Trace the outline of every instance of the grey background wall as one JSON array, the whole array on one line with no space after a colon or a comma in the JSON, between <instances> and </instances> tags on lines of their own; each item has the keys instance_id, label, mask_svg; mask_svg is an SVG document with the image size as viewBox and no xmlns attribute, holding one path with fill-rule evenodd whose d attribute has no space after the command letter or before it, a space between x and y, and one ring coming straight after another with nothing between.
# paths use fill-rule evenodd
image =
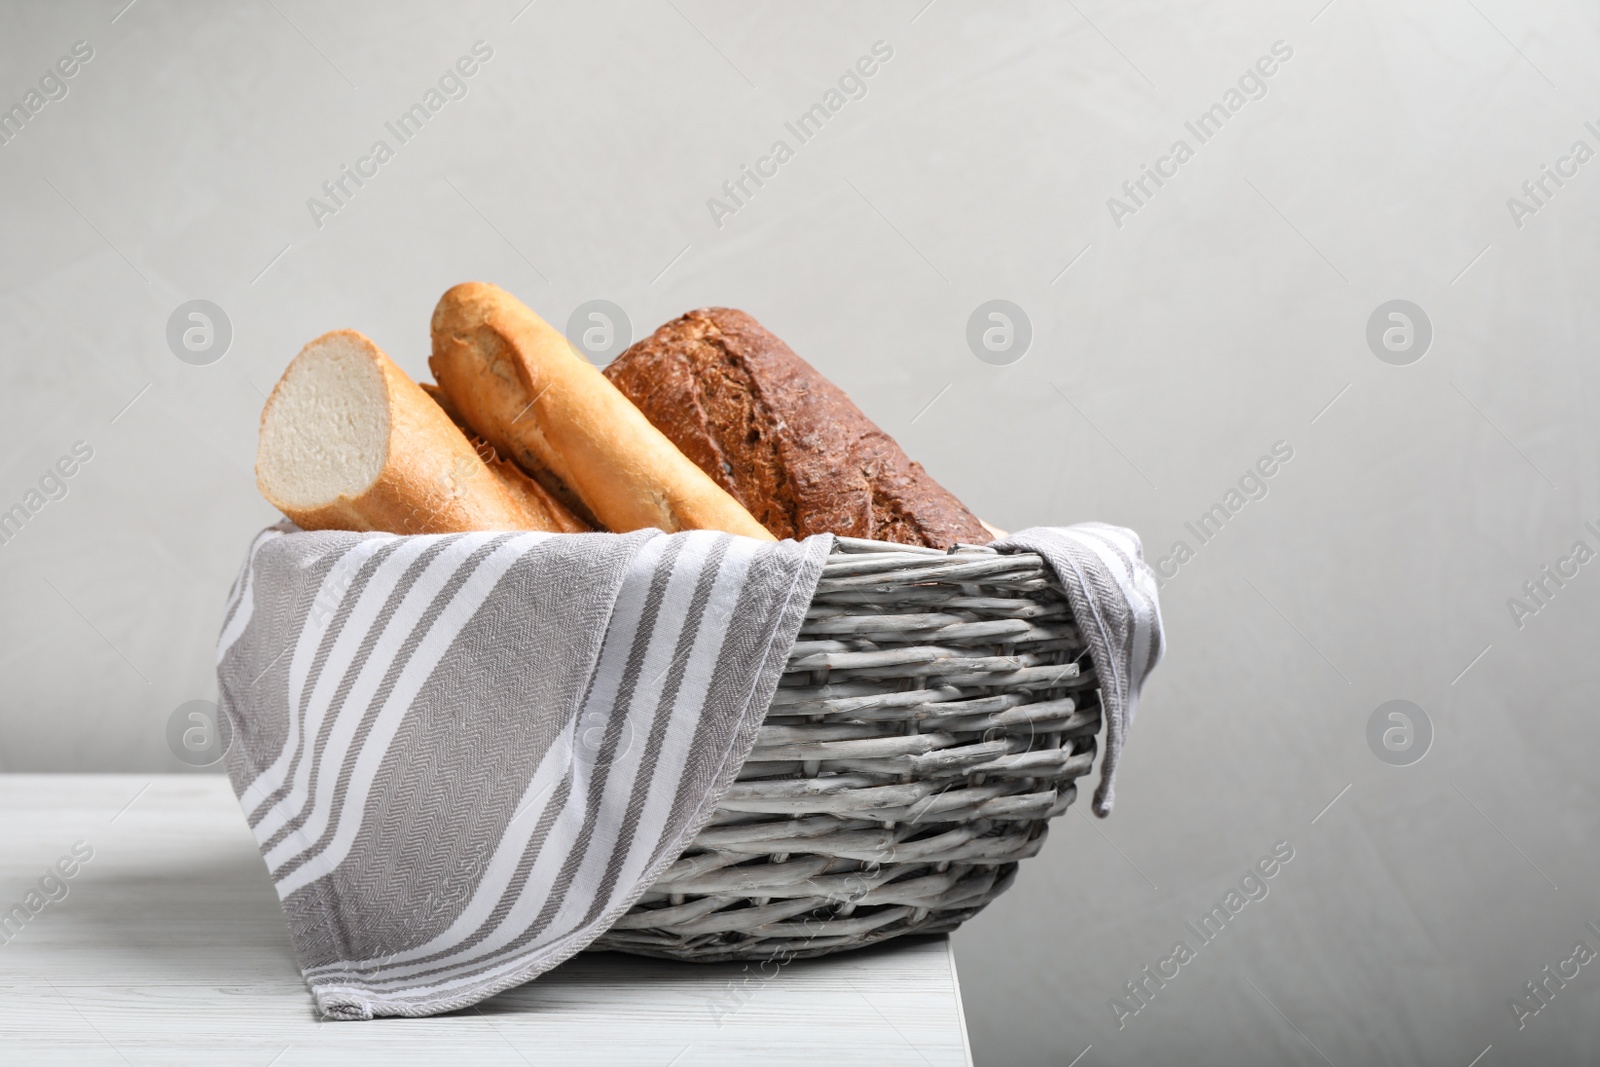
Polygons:
<instances>
[{"instance_id":1,"label":"grey background wall","mask_svg":"<svg viewBox=\"0 0 1600 1067\"><path fill-rule=\"evenodd\" d=\"M94 53L0 150L0 507L40 505L0 552L0 770L178 771L165 726L179 703L214 696L210 657L223 597L252 533L274 519L250 473L262 396L302 343L331 327L364 329L413 374L426 375L427 315L446 286L472 277L505 284L557 324L593 297L620 304L638 337L684 309L714 303L746 308L814 363L973 508L1004 528L1101 518L1135 528L1160 569L1171 652L1146 691L1109 822L1068 814L1010 894L955 937L979 1063L1549 1063L1591 1061L1600 1041L1600 965L1566 964L1579 940L1600 951L1596 694L1600 551L1595 284L1600 281L1600 11L1578 3L1129 3L753 5L687 1L323 5L291 0L225 6L118 1L0 7L0 104L17 103L80 40ZM1016 302L1032 321L1032 347L1011 366L981 363L964 340L969 313L993 297ZM173 309L196 297L216 302L232 324L232 346L210 366L180 362L165 340ZM1279 841L1294 855L1211 944L1185 932ZM385 130L479 40L493 55L404 146ZM881 40L894 54L808 144L785 130ZM1394 298L1420 306L1433 338L1399 353L1368 347L1368 317ZM795 153L720 226L706 201L782 138ZM383 138L396 151L335 213L316 220L306 202ZM1196 954L1141 1006L1124 988L1183 938ZM1579 970L1536 1015L1510 1006L1545 966ZM78 441L93 450L56 499L27 495ZM1376 708L1410 700L1409 720L1380 719L1398 753L1368 739ZM1239 506L1205 544L1187 527L1216 503ZM1225 125L1203 143L1184 124L1233 101ZM1227 496L1275 445L1293 458ZM1168 170L1164 183L1124 192L1146 164ZM1278 42L1271 76L1240 80ZM1161 164L1181 138L1193 157Z\"/></svg>"}]
</instances>

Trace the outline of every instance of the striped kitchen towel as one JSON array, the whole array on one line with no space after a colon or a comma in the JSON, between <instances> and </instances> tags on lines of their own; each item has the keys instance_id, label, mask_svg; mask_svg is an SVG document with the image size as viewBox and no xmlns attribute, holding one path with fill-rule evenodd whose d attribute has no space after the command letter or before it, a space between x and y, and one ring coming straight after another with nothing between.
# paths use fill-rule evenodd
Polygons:
<instances>
[{"instance_id":1,"label":"striped kitchen towel","mask_svg":"<svg viewBox=\"0 0 1600 1067\"><path fill-rule=\"evenodd\" d=\"M538 976L582 950L624 914L700 833L750 752L832 545L829 535L771 544L712 532L601 534L485 533L427 536L300 531L287 521L258 535L229 597L217 652L220 703L234 729L227 770L282 903L295 953L319 1010L335 1019L429 1015L465 1007ZM1041 551L1065 587L1101 681L1109 733L1096 811L1109 811L1111 778L1141 682L1162 651L1154 585L1131 530L1089 525L1021 531L996 548Z\"/></svg>"},{"instance_id":2,"label":"striped kitchen towel","mask_svg":"<svg viewBox=\"0 0 1600 1067\"><path fill-rule=\"evenodd\" d=\"M1050 567L1065 592L1099 678L1106 739L1100 783L1093 799L1093 811L1102 818L1110 814L1114 801L1115 773L1145 678L1158 663L1165 647L1155 576L1144 561L1140 539L1132 530L1095 521L1066 527L1028 528L992 544L998 552L1032 551L1038 553Z\"/></svg>"},{"instance_id":3,"label":"striped kitchen towel","mask_svg":"<svg viewBox=\"0 0 1600 1067\"><path fill-rule=\"evenodd\" d=\"M477 533L437 536L302 532L285 523L259 535L231 595L218 651L220 702L235 729L227 770L279 894L299 963L321 1012L337 1019L427 1015L462 1008L535 977L575 954L624 914L702 828L749 753L831 546L830 536L770 544L713 532L604 534Z\"/></svg>"}]
</instances>

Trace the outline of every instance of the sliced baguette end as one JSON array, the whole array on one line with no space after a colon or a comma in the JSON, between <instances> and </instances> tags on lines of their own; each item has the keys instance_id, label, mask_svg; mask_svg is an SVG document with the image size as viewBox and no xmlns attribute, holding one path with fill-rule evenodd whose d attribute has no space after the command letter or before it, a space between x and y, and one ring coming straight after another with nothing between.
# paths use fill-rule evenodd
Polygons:
<instances>
[{"instance_id":1,"label":"sliced baguette end","mask_svg":"<svg viewBox=\"0 0 1600 1067\"><path fill-rule=\"evenodd\" d=\"M383 355L369 339L354 330L339 330L322 335L305 346L275 386L262 412L256 468L257 486L266 500L305 528L328 528L357 520L344 503L359 497L374 485L387 462L392 423L388 391L377 357Z\"/></svg>"},{"instance_id":2,"label":"sliced baguette end","mask_svg":"<svg viewBox=\"0 0 1600 1067\"><path fill-rule=\"evenodd\" d=\"M537 498L507 486L485 463L447 414L371 340L354 330L338 330L313 340L296 356L273 391L263 411L256 469L258 486L266 499L304 529L377 530L400 534L448 533L475 530L563 530L563 522L538 506Z\"/></svg>"}]
</instances>

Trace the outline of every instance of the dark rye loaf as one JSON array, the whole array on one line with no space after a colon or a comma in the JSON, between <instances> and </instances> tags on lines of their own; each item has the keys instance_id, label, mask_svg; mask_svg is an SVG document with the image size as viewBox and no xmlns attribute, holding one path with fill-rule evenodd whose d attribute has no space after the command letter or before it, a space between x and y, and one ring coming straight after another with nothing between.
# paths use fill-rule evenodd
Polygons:
<instances>
[{"instance_id":1,"label":"dark rye loaf","mask_svg":"<svg viewBox=\"0 0 1600 1067\"><path fill-rule=\"evenodd\" d=\"M632 346L605 369L606 376L641 409L648 419L776 536L800 538L821 532L942 548L957 542L983 544L992 539L978 519L913 461L838 389L748 314L734 309L710 308L689 312Z\"/></svg>"}]
</instances>

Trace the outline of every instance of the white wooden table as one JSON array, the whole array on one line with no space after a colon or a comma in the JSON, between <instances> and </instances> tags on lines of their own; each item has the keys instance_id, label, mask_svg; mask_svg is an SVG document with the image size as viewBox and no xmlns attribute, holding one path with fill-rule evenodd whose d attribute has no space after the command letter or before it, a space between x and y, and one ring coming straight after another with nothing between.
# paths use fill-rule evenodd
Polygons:
<instances>
[{"instance_id":1,"label":"white wooden table","mask_svg":"<svg viewBox=\"0 0 1600 1067\"><path fill-rule=\"evenodd\" d=\"M0 775L0 913L25 902L26 895L81 840L94 854L70 878L44 885L58 900L48 903L0 948L0 1063L342 1065L357 1063L609 1064L915 1064L924 1067L971 1064L949 939L915 939L821 960L793 962L765 982L741 965L684 964L608 954L583 955L528 985L451 1016L356 1023L319 1021L292 959L287 933L262 861L225 779L219 776Z\"/></svg>"}]
</instances>

